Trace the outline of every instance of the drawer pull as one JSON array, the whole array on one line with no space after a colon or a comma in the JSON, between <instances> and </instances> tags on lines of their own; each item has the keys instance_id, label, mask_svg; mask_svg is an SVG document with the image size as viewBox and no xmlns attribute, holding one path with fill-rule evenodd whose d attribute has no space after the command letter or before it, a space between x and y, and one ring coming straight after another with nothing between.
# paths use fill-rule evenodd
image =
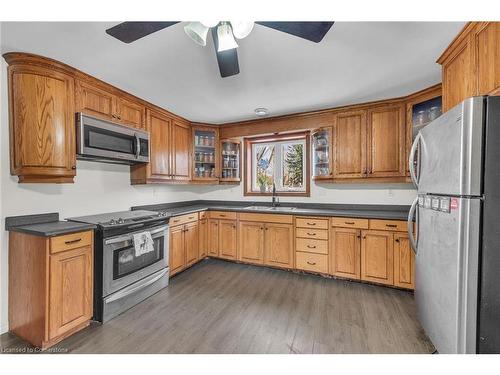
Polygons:
<instances>
[{"instance_id":1,"label":"drawer pull","mask_svg":"<svg viewBox=\"0 0 500 375\"><path fill-rule=\"evenodd\" d=\"M314 245L307 245L308 248L314 249L317 247Z\"/></svg>"},{"instance_id":2,"label":"drawer pull","mask_svg":"<svg viewBox=\"0 0 500 375\"><path fill-rule=\"evenodd\" d=\"M187 219L191 220L194 219L194 216L192 216Z\"/></svg>"},{"instance_id":3,"label":"drawer pull","mask_svg":"<svg viewBox=\"0 0 500 375\"><path fill-rule=\"evenodd\" d=\"M224 214L219 214L220 217L226 217L226 215Z\"/></svg>"},{"instance_id":4,"label":"drawer pull","mask_svg":"<svg viewBox=\"0 0 500 375\"><path fill-rule=\"evenodd\" d=\"M68 245L76 243L81 241L83 239L79 238L77 239L65 241L65 244Z\"/></svg>"},{"instance_id":5,"label":"drawer pull","mask_svg":"<svg viewBox=\"0 0 500 375\"><path fill-rule=\"evenodd\" d=\"M316 236L316 233L311 233L307 232L307 235L314 236Z\"/></svg>"},{"instance_id":6,"label":"drawer pull","mask_svg":"<svg viewBox=\"0 0 500 375\"><path fill-rule=\"evenodd\" d=\"M397 225L393 224L386 224L386 227L395 228L397 228Z\"/></svg>"},{"instance_id":7,"label":"drawer pull","mask_svg":"<svg viewBox=\"0 0 500 375\"><path fill-rule=\"evenodd\" d=\"M356 223L354 222L344 222L345 224L349 225L353 225Z\"/></svg>"},{"instance_id":8,"label":"drawer pull","mask_svg":"<svg viewBox=\"0 0 500 375\"><path fill-rule=\"evenodd\" d=\"M313 262L307 261L307 264L312 265L316 265L316 262Z\"/></svg>"},{"instance_id":9,"label":"drawer pull","mask_svg":"<svg viewBox=\"0 0 500 375\"><path fill-rule=\"evenodd\" d=\"M307 225L315 226L316 224L317 223L313 223L307 222Z\"/></svg>"}]
</instances>

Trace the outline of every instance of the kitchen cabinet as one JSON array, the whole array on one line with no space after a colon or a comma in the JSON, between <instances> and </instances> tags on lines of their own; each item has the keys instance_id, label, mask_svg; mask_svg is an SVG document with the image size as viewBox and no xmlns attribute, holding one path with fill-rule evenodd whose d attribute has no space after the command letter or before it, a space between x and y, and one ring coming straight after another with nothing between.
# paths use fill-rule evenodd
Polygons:
<instances>
[{"instance_id":1,"label":"kitchen cabinet","mask_svg":"<svg viewBox=\"0 0 500 375\"><path fill-rule=\"evenodd\" d=\"M374 177L405 177L405 157L406 153L404 110L403 105L399 104L395 105L378 107L368 110L367 119L367 175L369 178Z\"/></svg>"},{"instance_id":2,"label":"kitchen cabinet","mask_svg":"<svg viewBox=\"0 0 500 375\"><path fill-rule=\"evenodd\" d=\"M219 165L220 167L219 157L220 151L218 131L216 127L211 126L193 125L192 130L193 154L194 160L192 161L193 169L192 173L193 181L204 182L216 182L220 179Z\"/></svg>"},{"instance_id":3,"label":"kitchen cabinet","mask_svg":"<svg viewBox=\"0 0 500 375\"><path fill-rule=\"evenodd\" d=\"M415 260L413 251L411 249L407 233L394 233L394 285L398 287L410 289L414 289L415 285Z\"/></svg>"},{"instance_id":4,"label":"kitchen cabinet","mask_svg":"<svg viewBox=\"0 0 500 375\"><path fill-rule=\"evenodd\" d=\"M293 241L294 237L293 232L293 224L271 223L264 223L264 264L271 266L289 268L293 268L294 264L293 249Z\"/></svg>"},{"instance_id":5,"label":"kitchen cabinet","mask_svg":"<svg viewBox=\"0 0 500 375\"><path fill-rule=\"evenodd\" d=\"M75 101L76 103L76 111L80 112L109 121L131 127L141 129L145 129L145 115L146 107L141 103L132 99L128 99L121 95L115 93L113 88L104 84L90 83L89 81L77 80Z\"/></svg>"},{"instance_id":6,"label":"kitchen cabinet","mask_svg":"<svg viewBox=\"0 0 500 375\"><path fill-rule=\"evenodd\" d=\"M361 178L366 176L366 139L367 135L366 124L366 110L355 111L336 114L333 133L333 177L336 179L351 178Z\"/></svg>"},{"instance_id":7,"label":"kitchen cabinet","mask_svg":"<svg viewBox=\"0 0 500 375\"><path fill-rule=\"evenodd\" d=\"M442 67L443 112L447 111L468 97L480 95L498 95L500 91L500 22L469 22L443 53L437 61Z\"/></svg>"},{"instance_id":8,"label":"kitchen cabinet","mask_svg":"<svg viewBox=\"0 0 500 375\"><path fill-rule=\"evenodd\" d=\"M361 280L388 285L393 285L394 276L393 255L393 233L389 231L373 230L362 230L361 233Z\"/></svg>"},{"instance_id":9,"label":"kitchen cabinet","mask_svg":"<svg viewBox=\"0 0 500 375\"><path fill-rule=\"evenodd\" d=\"M188 267L195 263L199 260L199 231L198 222L193 222L185 225L184 234L185 247L186 257L186 267Z\"/></svg>"},{"instance_id":10,"label":"kitchen cabinet","mask_svg":"<svg viewBox=\"0 0 500 375\"><path fill-rule=\"evenodd\" d=\"M219 258L231 259L236 260L237 258L237 239L236 220L219 220L219 226L218 224L219 232Z\"/></svg>"},{"instance_id":11,"label":"kitchen cabinet","mask_svg":"<svg viewBox=\"0 0 500 375\"><path fill-rule=\"evenodd\" d=\"M24 54L10 53L4 56L8 64L9 123L10 137L10 174L18 176L18 182L40 183L44 182L57 183L72 183L76 172L75 129L74 78L63 69L34 65Z\"/></svg>"},{"instance_id":12,"label":"kitchen cabinet","mask_svg":"<svg viewBox=\"0 0 500 375\"><path fill-rule=\"evenodd\" d=\"M314 180L329 179L333 177L333 165L332 142L332 127L326 127L311 131L312 155L312 176Z\"/></svg>"},{"instance_id":13,"label":"kitchen cabinet","mask_svg":"<svg viewBox=\"0 0 500 375\"><path fill-rule=\"evenodd\" d=\"M209 256L218 257L219 255L219 220L213 219L209 219L208 224L208 254Z\"/></svg>"},{"instance_id":14,"label":"kitchen cabinet","mask_svg":"<svg viewBox=\"0 0 500 375\"><path fill-rule=\"evenodd\" d=\"M137 184L160 183L173 183L186 181L190 181L189 155L190 133L189 124L174 119L165 112L147 109L146 113L147 121L146 129L150 132L150 162L145 164L140 164L131 166L131 184Z\"/></svg>"},{"instance_id":15,"label":"kitchen cabinet","mask_svg":"<svg viewBox=\"0 0 500 375\"><path fill-rule=\"evenodd\" d=\"M210 212L209 226L208 231L208 255L221 258L236 260L238 256L237 251L237 221L232 217L236 218L235 213Z\"/></svg>"},{"instance_id":16,"label":"kitchen cabinet","mask_svg":"<svg viewBox=\"0 0 500 375\"><path fill-rule=\"evenodd\" d=\"M9 232L9 327L10 331L32 344L43 349L47 348L89 325L93 310L93 231L87 231L49 238L16 232Z\"/></svg>"},{"instance_id":17,"label":"kitchen cabinet","mask_svg":"<svg viewBox=\"0 0 500 375\"><path fill-rule=\"evenodd\" d=\"M205 218L200 218L199 223L199 258L202 259L206 257L208 253L208 219L204 217Z\"/></svg>"},{"instance_id":18,"label":"kitchen cabinet","mask_svg":"<svg viewBox=\"0 0 500 375\"><path fill-rule=\"evenodd\" d=\"M198 214L192 215L192 219L189 219L190 215L185 215L178 218L179 224L170 226L169 235L169 258L170 276L173 276L196 262L200 259L199 254Z\"/></svg>"},{"instance_id":19,"label":"kitchen cabinet","mask_svg":"<svg viewBox=\"0 0 500 375\"><path fill-rule=\"evenodd\" d=\"M361 276L361 230L354 228L333 227L331 231L331 254L330 273L335 276L344 277L355 280L359 280Z\"/></svg>"},{"instance_id":20,"label":"kitchen cabinet","mask_svg":"<svg viewBox=\"0 0 500 375\"><path fill-rule=\"evenodd\" d=\"M220 183L239 183L241 180L241 142L238 140L225 139L220 141L221 159L220 157L221 163L220 170L222 171L219 180Z\"/></svg>"},{"instance_id":21,"label":"kitchen cabinet","mask_svg":"<svg viewBox=\"0 0 500 375\"><path fill-rule=\"evenodd\" d=\"M264 224L257 222L250 222L240 221L238 227L239 249L239 260L245 262L259 264L264 264Z\"/></svg>"}]
</instances>

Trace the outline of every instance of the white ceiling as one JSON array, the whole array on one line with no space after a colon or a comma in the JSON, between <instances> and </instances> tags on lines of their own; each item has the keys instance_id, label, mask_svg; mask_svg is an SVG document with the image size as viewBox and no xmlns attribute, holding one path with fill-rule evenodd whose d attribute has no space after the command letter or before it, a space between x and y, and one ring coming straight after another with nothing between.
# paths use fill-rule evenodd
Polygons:
<instances>
[{"instance_id":1,"label":"white ceiling","mask_svg":"<svg viewBox=\"0 0 500 375\"><path fill-rule=\"evenodd\" d=\"M270 116L338 106L406 95L440 82L440 66L434 62L465 23L443 22L336 22L323 40L317 44L258 25L247 38L239 41L240 75L224 78L220 77L211 39L205 48L197 45L184 34L183 24L178 24L126 45L103 32L117 23L83 22L59 23L51 22L3 23L2 25L2 53L12 51L25 51L57 59L193 121L218 123L255 118L254 109L258 107L268 107Z\"/></svg>"}]
</instances>

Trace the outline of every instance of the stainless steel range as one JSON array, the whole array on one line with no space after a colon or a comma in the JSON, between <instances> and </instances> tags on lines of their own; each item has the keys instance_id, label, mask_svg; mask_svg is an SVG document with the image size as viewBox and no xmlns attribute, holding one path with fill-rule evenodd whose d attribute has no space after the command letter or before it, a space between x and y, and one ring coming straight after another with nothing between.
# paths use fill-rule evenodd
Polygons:
<instances>
[{"instance_id":1,"label":"stainless steel range","mask_svg":"<svg viewBox=\"0 0 500 375\"><path fill-rule=\"evenodd\" d=\"M142 210L136 210L70 218L67 220L94 224L98 226L95 237L94 270L94 319L104 322L109 320L167 286L169 281L168 221L164 213ZM134 245L134 235L139 233L150 232L152 241L152 247L150 251L138 254Z\"/></svg>"}]
</instances>

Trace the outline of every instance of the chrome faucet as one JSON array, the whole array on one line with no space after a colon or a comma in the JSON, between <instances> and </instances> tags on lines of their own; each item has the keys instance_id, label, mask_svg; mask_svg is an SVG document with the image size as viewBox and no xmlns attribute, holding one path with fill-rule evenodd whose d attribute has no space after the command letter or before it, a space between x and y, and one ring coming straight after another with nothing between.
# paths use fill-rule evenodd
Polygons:
<instances>
[{"instance_id":1,"label":"chrome faucet","mask_svg":"<svg viewBox=\"0 0 500 375\"><path fill-rule=\"evenodd\" d=\"M277 196L275 184L273 181L272 199L272 207L278 207L280 205L278 196Z\"/></svg>"}]
</instances>

